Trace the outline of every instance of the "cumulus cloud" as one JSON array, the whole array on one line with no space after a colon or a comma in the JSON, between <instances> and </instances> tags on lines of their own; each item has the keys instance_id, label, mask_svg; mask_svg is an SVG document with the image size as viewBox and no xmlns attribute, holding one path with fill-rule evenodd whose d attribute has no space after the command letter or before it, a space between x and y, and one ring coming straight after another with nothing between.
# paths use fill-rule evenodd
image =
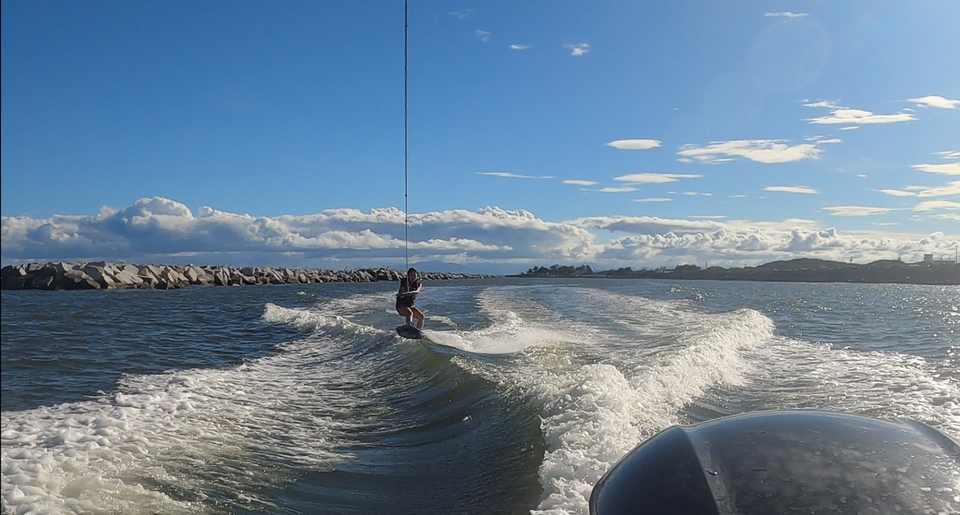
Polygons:
<instances>
[{"instance_id":1,"label":"cumulus cloud","mask_svg":"<svg viewBox=\"0 0 960 515\"><path fill-rule=\"evenodd\" d=\"M940 96L931 95L918 98L912 98L907 100L910 102L914 102L920 107L929 107L945 109L954 109L960 107L960 100L954 99L950 99Z\"/></svg>"},{"instance_id":2,"label":"cumulus cloud","mask_svg":"<svg viewBox=\"0 0 960 515\"><path fill-rule=\"evenodd\" d=\"M704 148L693 144L683 145L677 153L683 157L695 159L703 163L717 164L730 161L737 157L745 158L755 162L770 164L793 162L805 159L817 159L822 151L816 144L809 143L794 145L790 145L783 140L734 140L712 142Z\"/></svg>"},{"instance_id":3,"label":"cumulus cloud","mask_svg":"<svg viewBox=\"0 0 960 515\"><path fill-rule=\"evenodd\" d=\"M806 119L809 123L821 125L833 125L837 124L851 126L841 128L841 130L849 130L853 127L863 125L898 123L916 120L915 116L910 112L905 110L894 114L878 114L865 110L843 107L829 101L805 102L804 107L819 108L827 108L831 111L828 115Z\"/></svg>"},{"instance_id":4,"label":"cumulus cloud","mask_svg":"<svg viewBox=\"0 0 960 515\"><path fill-rule=\"evenodd\" d=\"M960 160L959 162L940 164L921 164L913 165L912 168L921 171L929 173L940 174L954 176L960 175Z\"/></svg>"},{"instance_id":5,"label":"cumulus cloud","mask_svg":"<svg viewBox=\"0 0 960 515\"><path fill-rule=\"evenodd\" d=\"M524 50L532 48L532 45L515 44L511 44L509 48L512 50L518 50L516 51Z\"/></svg>"},{"instance_id":6,"label":"cumulus cloud","mask_svg":"<svg viewBox=\"0 0 960 515\"><path fill-rule=\"evenodd\" d=\"M870 216L878 215L888 213L895 210L895 208L874 207L862 206L835 206L831 207L824 207L823 209L835 216L855 217Z\"/></svg>"},{"instance_id":7,"label":"cumulus cloud","mask_svg":"<svg viewBox=\"0 0 960 515\"><path fill-rule=\"evenodd\" d=\"M580 43L578 44L572 44L564 45L564 47L571 50L571 55L576 56L582 56L589 52L589 43Z\"/></svg>"},{"instance_id":8,"label":"cumulus cloud","mask_svg":"<svg viewBox=\"0 0 960 515\"><path fill-rule=\"evenodd\" d=\"M580 186L593 186L598 184L598 181L584 180L568 179L562 181L564 184Z\"/></svg>"},{"instance_id":9,"label":"cumulus cloud","mask_svg":"<svg viewBox=\"0 0 960 515\"><path fill-rule=\"evenodd\" d=\"M785 12L769 12L765 13L765 17L774 17L795 18L801 18L809 15L806 13L795 13L787 11Z\"/></svg>"},{"instance_id":10,"label":"cumulus cloud","mask_svg":"<svg viewBox=\"0 0 960 515\"><path fill-rule=\"evenodd\" d=\"M736 266L804 256L846 260L849 256L865 261L901 254L919 259L923 253L951 251L959 239L941 234L843 233L808 220L792 219L779 222L721 221L719 216L703 216L687 220L652 217L590 217L557 222L544 221L528 211L488 207L477 211L455 210L409 214L409 246L414 263L443 263L475 269L494 266L509 274L535 265L592 263L602 267L672 265L704 262ZM156 197L142 199L123 209L105 208L95 215L57 215L43 219L0 216L3 259L7 261L34 261L84 259L104 259L114 261L171 263L178 256L188 256L192 262L320 267L399 266L404 262L404 212L395 208L373 209L366 212L354 209L330 209L313 215L262 217L201 207L195 212L177 201ZM960 203L941 200L920 203L914 210L936 219L952 219Z\"/></svg>"},{"instance_id":11,"label":"cumulus cloud","mask_svg":"<svg viewBox=\"0 0 960 515\"><path fill-rule=\"evenodd\" d=\"M819 194L818 190L810 187L804 186L769 186L762 189L765 191L776 192L780 192L800 194Z\"/></svg>"},{"instance_id":12,"label":"cumulus cloud","mask_svg":"<svg viewBox=\"0 0 960 515\"><path fill-rule=\"evenodd\" d=\"M478 175L498 177L502 178L523 179L552 179L554 176L531 176L515 174L510 172L477 172Z\"/></svg>"},{"instance_id":13,"label":"cumulus cloud","mask_svg":"<svg viewBox=\"0 0 960 515\"><path fill-rule=\"evenodd\" d=\"M481 41L485 42L489 41L490 37L490 32L481 30L477 29L479 30L475 30L475 34L480 37Z\"/></svg>"},{"instance_id":14,"label":"cumulus cloud","mask_svg":"<svg viewBox=\"0 0 960 515\"><path fill-rule=\"evenodd\" d=\"M652 198L640 198L634 199L634 202L645 203L670 202L674 199L669 198L657 197Z\"/></svg>"},{"instance_id":15,"label":"cumulus cloud","mask_svg":"<svg viewBox=\"0 0 960 515\"><path fill-rule=\"evenodd\" d=\"M622 150L645 150L660 147L661 145L661 141L653 139L625 139L623 140L616 140L608 143L605 145Z\"/></svg>"},{"instance_id":16,"label":"cumulus cloud","mask_svg":"<svg viewBox=\"0 0 960 515\"><path fill-rule=\"evenodd\" d=\"M694 174L674 174L652 173L639 173L637 174L631 174L615 177L615 181L625 182L633 184L662 184L675 182L681 179L687 179L702 178L702 175Z\"/></svg>"}]
</instances>

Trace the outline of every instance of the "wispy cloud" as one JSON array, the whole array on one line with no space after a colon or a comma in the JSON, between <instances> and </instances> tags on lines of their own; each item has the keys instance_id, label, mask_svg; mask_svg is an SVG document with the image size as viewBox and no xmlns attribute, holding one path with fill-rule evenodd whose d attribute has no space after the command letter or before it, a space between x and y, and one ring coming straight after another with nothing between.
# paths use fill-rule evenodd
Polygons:
<instances>
[{"instance_id":1,"label":"wispy cloud","mask_svg":"<svg viewBox=\"0 0 960 515\"><path fill-rule=\"evenodd\" d=\"M953 160L960 159L960 152L956 151L946 151L942 152L937 152L934 154L942 157L942 159L949 160Z\"/></svg>"},{"instance_id":2,"label":"wispy cloud","mask_svg":"<svg viewBox=\"0 0 960 515\"><path fill-rule=\"evenodd\" d=\"M945 109L954 109L960 107L960 100L954 99L950 99L940 96L935 96L926 96L918 98L912 98L907 100L910 102L914 102L920 107L929 107Z\"/></svg>"},{"instance_id":3,"label":"wispy cloud","mask_svg":"<svg viewBox=\"0 0 960 515\"><path fill-rule=\"evenodd\" d=\"M475 30L476 35L480 37L481 41L485 42L489 41L491 33L487 31L479 30Z\"/></svg>"},{"instance_id":4,"label":"wispy cloud","mask_svg":"<svg viewBox=\"0 0 960 515\"><path fill-rule=\"evenodd\" d=\"M852 126L842 127L839 129L845 131L856 130L860 128L861 127L854 125L856 126Z\"/></svg>"},{"instance_id":5,"label":"wispy cloud","mask_svg":"<svg viewBox=\"0 0 960 515\"><path fill-rule=\"evenodd\" d=\"M929 173L940 174L954 176L960 175L960 161L957 162L940 164L922 164L912 165L912 168L921 171Z\"/></svg>"},{"instance_id":6,"label":"wispy cloud","mask_svg":"<svg viewBox=\"0 0 960 515\"><path fill-rule=\"evenodd\" d=\"M594 191L605 193L625 193L630 192L637 191L637 188L629 186L624 186L622 187L605 187Z\"/></svg>"},{"instance_id":7,"label":"wispy cloud","mask_svg":"<svg viewBox=\"0 0 960 515\"><path fill-rule=\"evenodd\" d=\"M765 13L765 17L775 17L796 18L801 18L809 15L806 13L795 13L787 11L785 12L769 12Z\"/></svg>"},{"instance_id":8,"label":"wispy cloud","mask_svg":"<svg viewBox=\"0 0 960 515\"><path fill-rule=\"evenodd\" d=\"M554 176L532 176L515 174L510 172L477 172L478 175L498 177L504 178L521 179L552 179Z\"/></svg>"},{"instance_id":9,"label":"wispy cloud","mask_svg":"<svg viewBox=\"0 0 960 515\"><path fill-rule=\"evenodd\" d=\"M689 196L701 196L710 197L714 194L708 193L692 191L685 191L682 195Z\"/></svg>"},{"instance_id":10,"label":"wispy cloud","mask_svg":"<svg viewBox=\"0 0 960 515\"><path fill-rule=\"evenodd\" d=\"M661 141L653 139L626 139L622 140L615 140L605 144L616 149L627 150L646 150L656 148L661 146Z\"/></svg>"},{"instance_id":11,"label":"wispy cloud","mask_svg":"<svg viewBox=\"0 0 960 515\"><path fill-rule=\"evenodd\" d=\"M893 114L877 114L865 110L842 107L830 101L805 102L804 107L819 108L827 108L831 110L829 115L805 119L811 124L826 125L836 125L836 124L853 126L907 122L917 119L911 112L905 111ZM851 130L845 127L840 130Z\"/></svg>"},{"instance_id":12,"label":"wispy cloud","mask_svg":"<svg viewBox=\"0 0 960 515\"><path fill-rule=\"evenodd\" d=\"M857 174L857 177L862 179L866 179L868 176L865 174Z\"/></svg>"},{"instance_id":13,"label":"wispy cloud","mask_svg":"<svg viewBox=\"0 0 960 515\"><path fill-rule=\"evenodd\" d=\"M449 13L453 16L461 20L471 16L474 12L470 9L464 9L456 11Z\"/></svg>"},{"instance_id":14,"label":"wispy cloud","mask_svg":"<svg viewBox=\"0 0 960 515\"><path fill-rule=\"evenodd\" d=\"M768 186L762 189L765 191L776 192L780 192L800 194L819 194L818 190L810 187L804 186Z\"/></svg>"},{"instance_id":15,"label":"wispy cloud","mask_svg":"<svg viewBox=\"0 0 960 515\"><path fill-rule=\"evenodd\" d=\"M562 181L563 184L581 186L593 186L599 183L595 181L585 180L567 179Z\"/></svg>"},{"instance_id":16,"label":"wispy cloud","mask_svg":"<svg viewBox=\"0 0 960 515\"><path fill-rule=\"evenodd\" d=\"M673 174L651 173L639 173L637 174L631 174L615 177L614 181L626 182L634 184L662 184L675 182L681 179L688 179L701 178L704 176L697 174Z\"/></svg>"},{"instance_id":17,"label":"wispy cloud","mask_svg":"<svg viewBox=\"0 0 960 515\"><path fill-rule=\"evenodd\" d=\"M916 195L915 193L908 191L899 190L893 189L881 189L877 191L884 194L897 197L911 197Z\"/></svg>"},{"instance_id":18,"label":"wispy cloud","mask_svg":"<svg viewBox=\"0 0 960 515\"><path fill-rule=\"evenodd\" d=\"M862 206L835 206L831 207L824 207L823 209L835 216L854 217L872 216L876 215L885 214L895 210L895 208L874 207Z\"/></svg>"},{"instance_id":19,"label":"wispy cloud","mask_svg":"<svg viewBox=\"0 0 960 515\"><path fill-rule=\"evenodd\" d=\"M519 51L528 49L532 48L532 45L515 44L511 44L509 48L512 50L516 50Z\"/></svg>"},{"instance_id":20,"label":"wispy cloud","mask_svg":"<svg viewBox=\"0 0 960 515\"><path fill-rule=\"evenodd\" d=\"M582 56L589 52L589 43L581 43L579 44L572 44L564 45L564 47L571 50L571 55L576 56Z\"/></svg>"},{"instance_id":21,"label":"wispy cloud","mask_svg":"<svg viewBox=\"0 0 960 515\"><path fill-rule=\"evenodd\" d=\"M645 203L669 202L670 202L674 199L668 198L664 198L640 198L634 199L634 202Z\"/></svg>"},{"instance_id":22,"label":"wispy cloud","mask_svg":"<svg viewBox=\"0 0 960 515\"><path fill-rule=\"evenodd\" d=\"M692 158L703 163L716 164L730 161L737 156L756 162L767 164L785 163L808 159L817 159L822 151L816 144L807 144L790 145L783 140L735 140L712 142L705 147L690 144L683 145L677 153L683 157Z\"/></svg>"},{"instance_id":23,"label":"wispy cloud","mask_svg":"<svg viewBox=\"0 0 960 515\"><path fill-rule=\"evenodd\" d=\"M748 196L744 194L736 194L734 195L730 195L730 198L745 198Z\"/></svg>"},{"instance_id":24,"label":"wispy cloud","mask_svg":"<svg viewBox=\"0 0 960 515\"><path fill-rule=\"evenodd\" d=\"M816 140L815 143L820 144L837 144L842 142L842 140L838 138L832 138L830 139L824 139Z\"/></svg>"},{"instance_id":25,"label":"wispy cloud","mask_svg":"<svg viewBox=\"0 0 960 515\"><path fill-rule=\"evenodd\" d=\"M960 181L950 181L947 185L934 187L922 186L908 186L901 190L895 189L882 189L878 191L884 194L899 197L918 197L923 198L949 196L956 196L960 197Z\"/></svg>"},{"instance_id":26,"label":"wispy cloud","mask_svg":"<svg viewBox=\"0 0 960 515\"><path fill-rule=\"evenodd\" d=\"M960 202L943 200L931 200L929 201L923 201L912 209L915 211L924 212L936 210L960 210Z\"/></svg>"}]
</instances>

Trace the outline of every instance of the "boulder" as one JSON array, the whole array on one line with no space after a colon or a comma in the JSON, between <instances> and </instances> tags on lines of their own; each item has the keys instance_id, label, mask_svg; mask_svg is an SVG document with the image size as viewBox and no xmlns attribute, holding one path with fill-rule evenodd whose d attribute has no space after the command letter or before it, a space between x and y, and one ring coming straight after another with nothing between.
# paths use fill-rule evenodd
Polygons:
<instances>
[{"instance_id":1,"label":"boulder","mask_svg":"<svg viewBox=\"0 0 960 515\"><path fill-rule=\"evenodd\" d=\"M84 267L82 271L91 278L98 283L100 288L105 289L114 289L116 286L114 279L107 273L104 268L91 263Z\"/></svg>"},{"instance_id":2,"label":"boulder","mask_svg":"<svg viewBox=\"0 0 960 515\"><path fill-rule=\"evenodd\" d=\"M62 278L57 286L67 290L88 289L100 289L102 285L82 270L71 269L66 271Z\"/></svg>"},{"instance_id":3,"label":"boulder","mask_svg":"<svg viewBox=\"0 0 960 515\"><path fill-rule=\"evenodd\" d=\"M144 279L134 273L133 273L125 269L117 271L114 275L115 284L120 288L139 288L144 283Z\"/></svg>"}]
</instances>

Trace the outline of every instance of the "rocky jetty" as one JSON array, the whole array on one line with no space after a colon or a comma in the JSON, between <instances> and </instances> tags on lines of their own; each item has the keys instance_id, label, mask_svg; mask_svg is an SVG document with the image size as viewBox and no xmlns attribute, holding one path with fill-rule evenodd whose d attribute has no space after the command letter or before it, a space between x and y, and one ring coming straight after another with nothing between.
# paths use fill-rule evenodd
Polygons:
<instances>
[{"instance_id":1,"label":"rocky jetty","mask_svg":"<svg viewBox=\"0 0 960 515\"><path fill-rule=\"evenodd\" d=\"M243 267L200 265L139 265L123 263L89 262L10 265L2 268L0 286L4 290L38 289L45 290L135 289L176 289L192 286L231 286L281 284L302 284L336 282L363 282L398 281L404 272L385 268L329 271L323 270L270 267ZM420 275L426 280L477 279L491 276L473 274L424 272Z\"/></svg>"}]
</instances>

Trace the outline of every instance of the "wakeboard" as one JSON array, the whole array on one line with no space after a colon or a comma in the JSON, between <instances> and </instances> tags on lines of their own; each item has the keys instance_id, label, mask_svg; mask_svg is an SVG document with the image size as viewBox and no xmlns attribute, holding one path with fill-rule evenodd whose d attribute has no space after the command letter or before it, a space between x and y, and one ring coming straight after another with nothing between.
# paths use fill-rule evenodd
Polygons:
<instances>
[{"instance_id":1,"label":"wakeboard","mask_svg":"<svg viewBox=\"0 0 960 515\"><path fill-rule=\"evenodd\" d=\"M411 339L423 339L424 335L422 331L411 325L406 324L396 328L397 334L404 338Z\"/></svg>"}]
</instances>

